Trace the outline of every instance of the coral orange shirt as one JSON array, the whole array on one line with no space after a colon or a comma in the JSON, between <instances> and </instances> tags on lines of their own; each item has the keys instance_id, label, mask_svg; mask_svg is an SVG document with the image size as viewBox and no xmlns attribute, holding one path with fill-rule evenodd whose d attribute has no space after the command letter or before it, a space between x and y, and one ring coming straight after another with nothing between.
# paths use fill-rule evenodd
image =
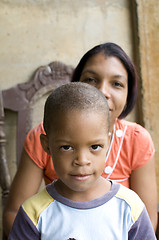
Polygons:
<instances>
[{"instance_id":1,"label":"coral orange shirt","mask_svg":"<svg viewBox=\"0 0 159 240\"><path fill-rule=\"evenodd\" d=\"M152 141L151 137L147 130L138 124L135 123L117 119L114 128L112 139L109 150L107 156L105 165L105 169L102 174L103 177L109 179L119 182L129 188L129 178L132 171L137 169L145 165L152 157L154 153L154 145ZM40 142L40 134L43 133L45 134L42 123L31 130L28 134L26 138L24 146L26 151L29 156L40 168L44 170L44 175L45 185L51 182L58 177L57 176L54 169L51 156L46 153L43 149Z\"/></svg>"}]
</instances>

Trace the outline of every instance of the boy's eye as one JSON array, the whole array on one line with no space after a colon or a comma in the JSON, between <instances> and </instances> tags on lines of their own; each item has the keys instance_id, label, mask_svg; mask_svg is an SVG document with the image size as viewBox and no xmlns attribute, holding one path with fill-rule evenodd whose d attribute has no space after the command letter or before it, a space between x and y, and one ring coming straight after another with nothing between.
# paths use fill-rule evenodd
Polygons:
<instances>
[{"instance_id":1,"label":"boy's eye","mask_svg":"<svg viewBox=\"0 0 159 240\"><path fill-rule=\"evenodd\" d=\"M68 145L63 145L65 146L61 146L60 149L64 151L69 151L73 149L72 147Z\"/></svg>"},{"instance_id":2,"label":"boy's eye","mask_svg":"<svg viewBox=\"0 0 159 240\"><path fill-rule=\"evenodd\" d=\"M102 147L101 145L96 144L91 146L91 150L96 151L100 150Z\"/></svg>"}]
</instances>

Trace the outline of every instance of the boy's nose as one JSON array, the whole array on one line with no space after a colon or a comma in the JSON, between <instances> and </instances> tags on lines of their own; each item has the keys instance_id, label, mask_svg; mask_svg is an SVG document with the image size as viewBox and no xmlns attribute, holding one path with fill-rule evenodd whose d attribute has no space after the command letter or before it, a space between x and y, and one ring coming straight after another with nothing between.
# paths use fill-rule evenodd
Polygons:
<instances>
[{"instance_id":1,"label":"boy's nose","mask_svg":"<svg viewBox=\"0 0 159 240\"><path fill-rule=\"evenodd\" d=\"M76 165L80 166L89 165L90 163L90 161L88 157L88 154L84 153L80 153L82 152L78 153L77 153L75 158L74 161L74 165L75 165L78 166Z\"/></svg>"}]
</instances>

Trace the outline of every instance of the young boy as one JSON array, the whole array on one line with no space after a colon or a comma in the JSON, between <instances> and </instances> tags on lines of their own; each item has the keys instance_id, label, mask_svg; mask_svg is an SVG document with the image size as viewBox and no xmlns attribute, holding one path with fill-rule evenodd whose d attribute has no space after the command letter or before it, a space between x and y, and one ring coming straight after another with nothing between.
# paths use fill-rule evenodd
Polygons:
<instances>
[{"instance_id":1,"label":"young boy","mask_svg":"<svg viewBox=\"0 0 159 240\"><path fill-rule=\"evenodd\" d=\"M43 123L46 135L41 134L41 143L45 151L52 156L54 167L59 178L42 191L25 202L20 208L9 237L10 240L15 239L24 239L67 240L81 240L116 239L120 240L133 239L141 239L148 240L156 239L151 223L144 205L138 196L132 191L116 183L108 181L101 177L102 172L104 169L106 155L109 143L108 137L109 123L109 111L106 99L102 93L95 88L87 84L78 82L64 85L58 88L50 94L45 104Z\"/></svg>"}]
</instances>

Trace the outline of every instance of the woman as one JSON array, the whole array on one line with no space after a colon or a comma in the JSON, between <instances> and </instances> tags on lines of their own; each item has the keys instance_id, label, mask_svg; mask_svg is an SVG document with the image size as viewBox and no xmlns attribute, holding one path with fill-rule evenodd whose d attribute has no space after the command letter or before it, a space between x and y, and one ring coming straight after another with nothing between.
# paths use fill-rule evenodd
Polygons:
<instances>
[{"instance_id":1,"label":"woman","mask_svg":"<svg viewBox=\"0 0 159 240\"><path fill-rule=\"evenodd\" d=\"M147 208L154 229L156 229L157 223L157 196L155 172L154 159L154 148L153 143L149 134L144 128L137 124L126 121L122 119L128 115L133 108L135 104L137 96L137 74L134 66L127 54L117 45L113 43L106 43L97 46L90 50L82 57L73 74L72 81L79 81L88 83L98 88L104 95L107 99L109 106L111 120L110 129L110 146L106 160L105 169L102 176L108 179L114 180L132 189L141 197ZM57 177L54 170L51 158L43 150L40 143L40 134L44 132L42 123L30 131L27 136L20 164L17 172L11 187L9 198L4 213L4 230L8 235L19 207L24 201L24 200L38 192L43 176L46 184L50 183Z\"/></svg>"}]
</instances>

